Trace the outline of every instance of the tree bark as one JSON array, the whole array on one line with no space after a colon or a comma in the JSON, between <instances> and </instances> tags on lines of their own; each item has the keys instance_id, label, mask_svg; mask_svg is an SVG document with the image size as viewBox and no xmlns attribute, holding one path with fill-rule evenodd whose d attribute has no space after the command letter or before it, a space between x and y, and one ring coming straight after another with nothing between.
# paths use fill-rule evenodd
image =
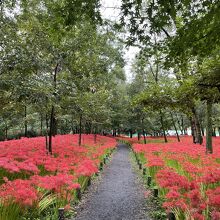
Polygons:
<instances>
[{"instance_id":1,"label":"tree bark","mask_svg":"<svg viewBox=\"0 0 220 220\"><path fill-rule=\"evenodd\" d=\"M146 135L144 128L143 130L143 134L144 140L144 144L146 144L146 137L145 133Z\"/></svg>"},{"instance_id":2,"label":"tree bark","mask_svg":"<svg viewBox=\"0 0 220 220\"><path fill-rule=\"evenodd\" d=\"M140 140L141 135L139 131L138 133L138 141L140 141Z\"/></svg>"},{"instance_id":3,"label":"tree bark","mask_svg":"<svg viewBox=\"0 0 220 220\"><path fill-rule=\"evenodd\" d=\"M48 149L48 132L49 128L48 117L46 113L45 123L46 121L46 129L45 136L46 146L47 151Z\"/></svg>"},{"instance_id":4,"label":"tree bark","mask_svg":"<svg viewBox=\"0 0 220 220\"><path fill-rule=\"evenodd\" d=\"M194 132L195 139L195 143L203 144L201 143L203 143L203 139L201 133L201 128L198 118L195 108L193 106L192 111L193 117L195 129L195 134Z\"/></svg>"},{"instance_id":5,"label":"tree bark","mask_svg":"<svg viewBox=\"0 0 220 220\"><path fill-rule=\"evenodd\" d=\"M212 142L212 102L208 100L207 99L207 103L206 120L206 152L207 154L211 154L213 153Z\"/></svg>"},{"instance_id":6,"label":"tree bark","mask_svg":"<svg viewBox=\"0 0 220 220\"><path fill-rule=\"evenodd\" d=\"M131 128L129 132L130 132L130 138L134 137L133 136L133 132Z\"/></svg>"},{"instance_id":7,"label":"tree bark","mask_svg":"<svg viewBox=\"0 0 220 220\"><path fill-rule=\"evenodd\" d=\"M165 143L167 143L168 142L165 131L165 127L164 124L162 111L160 109L160 120L163 133Z\"/></svg>"},{"instance_id":8,"label":"tree bark","mask_svg":"<svg viewBox=\"0 0 220 220\"><path fill-rule=\"evenodd\" d=\"M195 132L196 134L195 129L195 123L193 117L190 117L191 127L191 134L193 138L193 143L196 143Z\"/></svg>"},{"instance_id":9,"label":"tree bark","mask_svg":"<svg viewBox=\"0 0 220 220\"><path fill-rule=\"evenodd\" d=\"M51 155L52 153L52 136L56 135L57 133L57 125L55 115L55 108L53 104L51 108L50 123L49 137L49 141L48 150ZM54 76L53 80L54 86L54 95L56 98L56 93L57 79L57 75L59 71L59 63L57 63L55 68L54 71Z\"/></svg>"},{"instance_id":10,"label":"tree bark","mask_svg":"<svg viewBox=\"0 0 220 220\"><path fill-rule=\"evenodd\" d=\"M202 122L201 124L201 131L203 138L205 136L204 127Z\"/></svg>"},{"instance_id":11,"label":"tree bark","mask_svg":"<svg viewBox=\"0 0 220 220\"><path fill-rule=\"evenodd\" d=\"M26 138L27 136L27 108L25 104L24 109L24 116L25 122L24 120L25 126L24 124L25 128L25 134L24 134Z\"/></svg>"},{"instance_id":12,"label":"tree bark","mask_svg":"<svg viewBox=\"0 0 220 220\"><path fill-rule=\"evenodd\" d=\"M50 118L50 122L49 137L49 141L48 150L51 155L52 155L52 139L54 128L54 119L53 121L54 115L54 106L52 106Z\"/></svg>"}]
</instances>

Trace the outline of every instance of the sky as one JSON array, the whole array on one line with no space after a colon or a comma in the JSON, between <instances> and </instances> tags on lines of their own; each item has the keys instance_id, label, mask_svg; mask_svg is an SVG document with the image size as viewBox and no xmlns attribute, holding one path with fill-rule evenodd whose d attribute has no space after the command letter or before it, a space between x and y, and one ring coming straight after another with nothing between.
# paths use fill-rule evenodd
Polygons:
<instances>
[{"instance_id":1,"label":"sky","mask_svg":"<svg viewBox=\"0 0 220 220\"><path fill-rule=\"evenodd\" d=\"M101 0L101 13L104 18L109 19L113 21L119 21L120 17L120 9L121 1L119 0ZM127 81L131 81L132 80L132 76L131 67L132 61L137 53L139 49L136 47L130 47L125 51L125 55L124 58L126 62L125 68L124 68L127 79Z\"/></svg>"}]
</instances>

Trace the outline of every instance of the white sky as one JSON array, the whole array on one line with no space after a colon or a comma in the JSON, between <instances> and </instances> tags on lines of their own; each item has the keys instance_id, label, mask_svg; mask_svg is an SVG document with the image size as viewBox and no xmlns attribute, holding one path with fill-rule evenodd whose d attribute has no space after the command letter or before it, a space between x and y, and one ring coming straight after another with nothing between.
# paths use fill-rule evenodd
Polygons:
<instances>
[{"instance_id":1,"label":"white sky","mask_svg":"<svg viewBox=\"0 0 220 220\"><path fill-rule=\"evenodd\" d=\"M121 1L119 0L101 0L101 13L103 17L104 18L109 19L113 21L119 21L120 17L120 9ZM126 62L125 71L127 79L127 81L131 81L132 80L132 76L131 67L132 61L139 50L137 47L130 47L125 51L125 55L124 57Z\"/></svg>"}]
</instances>

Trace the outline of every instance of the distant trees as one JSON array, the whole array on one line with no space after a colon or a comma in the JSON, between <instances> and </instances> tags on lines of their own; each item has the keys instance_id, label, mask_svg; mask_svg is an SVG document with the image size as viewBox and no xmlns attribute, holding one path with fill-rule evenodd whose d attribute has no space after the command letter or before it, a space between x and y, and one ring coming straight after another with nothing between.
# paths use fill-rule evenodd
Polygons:
<instances>
[{"instance_id":1,"label":"distant trees","mask_svg":"<svg viewBox=\"0 0 220 220\"><path fill-rule=\"evenodd\" d=\"M86 1L80 0L74 1L36 1L13 1L3 1L0 6L2 11L0 19L2 30L0 34L0 80L1 84L0 95L1 101L0 126L4 132L4 138L8 139L11 128L15 131L16 127L24 131L24 136L29 136L30 129L34 129L37 135L45 135L48 152L52 154L52 136L64 131L81 133L85 131L92 132L99 132L106 127L110 128L110 94L117 84L117 79L124 80L124 74L122 70L124 64L119 41L117 44L117 38L110 26L106 30L100 26L101 20L98 1ZM11 123L13 117L14 123Z\"/></svg>"}]
</instances>

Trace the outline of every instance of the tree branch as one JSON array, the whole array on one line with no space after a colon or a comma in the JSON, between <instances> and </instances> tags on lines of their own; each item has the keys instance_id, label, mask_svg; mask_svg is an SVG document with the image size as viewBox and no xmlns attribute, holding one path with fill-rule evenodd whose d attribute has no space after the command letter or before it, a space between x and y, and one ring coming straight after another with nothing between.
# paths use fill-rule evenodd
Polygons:
<instances>
[{"instance_id":1,"label":"tree branch","mask_svg":"<svg viewBox=\"0 0 220 220\"><path fill-rule=\"evenodd\" d=\"M171 37L167 31L162 27L162 31L165 33L168 38L170 38Z\"/></svg>"}]
</instances>

